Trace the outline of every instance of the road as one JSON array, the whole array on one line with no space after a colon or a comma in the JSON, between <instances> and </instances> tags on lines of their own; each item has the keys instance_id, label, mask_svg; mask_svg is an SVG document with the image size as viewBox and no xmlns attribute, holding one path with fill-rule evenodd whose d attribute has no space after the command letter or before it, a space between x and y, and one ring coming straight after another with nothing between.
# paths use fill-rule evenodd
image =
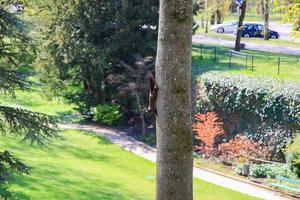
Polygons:
<instances>
[{"instance_id":1,"label":"road","mask_svg":"<svg viewBox=\"0 0 300 200\"><path fill-rule=\"evenodd\" d=\"M278 22L270 22L269 27L271 30L275 30L275 31L279 32L280 36L280 38L285 40L297 42L299 43L299 48L300 46L300 38L293 38L291 34L292 30L292 26L293 25L284 23Z\"/></svg>"},{"instance_id":2,"label":"road","mask_svg":"<svg viewBox=\"0 0 300 200\"><path fill-rule=\"evenodd\" d=\"M299 43L299 48L282 46L282 45L262 44L258 43L246 42L241 42L246 44L246 49L261 51L271 52L278 53L282 53L294 55L300 55L300 45ZM196 44L204 44L219 45L233 48L235 43L236 42L224 39L221 39L210 37L206 35L202 34L203 35L194 35L193 38L193 43Z\"/></svg>"}]
</instances>

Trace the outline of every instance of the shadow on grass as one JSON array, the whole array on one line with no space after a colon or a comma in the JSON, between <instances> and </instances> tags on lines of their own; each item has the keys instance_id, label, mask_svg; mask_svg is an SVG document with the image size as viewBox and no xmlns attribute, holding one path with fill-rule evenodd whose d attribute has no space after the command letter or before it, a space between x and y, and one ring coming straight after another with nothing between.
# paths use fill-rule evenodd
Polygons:
<instances>
[{"instance_id":1,"label":"shadow on grass","mask_svg":"<svg viewBox=\"0 0 300 200\"><path fill-rule=\"evenodd\" d=\"M9 187L9 185L1 185L0 188L0 198L12 200L30 200L32 199L28 196L20 192L11 191Z\"/></svg>"}]
</instances>

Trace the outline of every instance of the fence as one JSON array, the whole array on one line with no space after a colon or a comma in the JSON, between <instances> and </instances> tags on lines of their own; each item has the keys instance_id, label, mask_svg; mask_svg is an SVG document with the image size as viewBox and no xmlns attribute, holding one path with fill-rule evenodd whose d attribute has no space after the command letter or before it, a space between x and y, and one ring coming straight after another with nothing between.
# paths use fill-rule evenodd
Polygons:
<instances>
[{"instance_id":1,"label":"fence","mask_svg":"<svg viewBox=\"0 0 300 200\"><path fill-rule=\"evenodd\" d=\"M300 80L300 56L288 55L282 55L274 53L265 52L253 51L236 52L229 48L218 46L212 46L200 44L201 45L194 45L193 48L194 53L193 56L194 65L202 67L204 71L215 69L218 70L235 70L233 71L241 70L245 70L250 71L246 73L257 73L263 75L267 75L278 76L295 80Z\"/></svg>"}]
</instances>

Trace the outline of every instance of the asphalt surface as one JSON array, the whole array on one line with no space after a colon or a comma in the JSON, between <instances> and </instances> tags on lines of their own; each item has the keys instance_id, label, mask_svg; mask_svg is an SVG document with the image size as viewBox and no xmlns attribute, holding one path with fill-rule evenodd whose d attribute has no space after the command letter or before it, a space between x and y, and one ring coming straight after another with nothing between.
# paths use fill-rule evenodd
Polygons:
<instances>
[{"instance_id":1,"label":"asphalt surface","mask_svg":"<svg viewBox=\"0 0 300 200\"><path fill-rule=\"evenodd\" d=\"M247 49L261 51L271 52L278 53L282 53L294 55L299 55L300 57L300 45L299 43L299 48L282 46L282 45L262 44L258 43L246 42L243 41L242 43L244 43L246 48ZM196 44L202 44L219 45L233 48L235 44L235 41L225 40L227 39L221 39L210 37L206 35L202 34L203 35L194 35L193 38L193 43Z\"/></svg>"}]
</instances>

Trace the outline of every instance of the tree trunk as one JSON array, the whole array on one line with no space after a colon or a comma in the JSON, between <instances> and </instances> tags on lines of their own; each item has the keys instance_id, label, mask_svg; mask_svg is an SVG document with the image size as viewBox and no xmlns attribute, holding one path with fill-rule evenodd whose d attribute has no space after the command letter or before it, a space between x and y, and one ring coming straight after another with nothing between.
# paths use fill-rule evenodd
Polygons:
<instances>
[{"instance_id":1,"label":"tree trunk","mask_svg":"<svg viewBox=\"0 0 300 200\"><path fill-rule=\"evenodd\" d=\"M204 28L205 27L204 23L205 25L204 20L204 15L205 14L201 13L201 27Z\"/></svg>"},{"instance_id":2,"label":"tree trunk","mask_svg":"<svg viewBox=\"0 0 300 200\"><path fill-rule=\"evenodd\" d=\"M241 13L239 17L239 22L237 32L235 46L235 51L240 51L241 47L241 43L240 45L241 40L243 25L243 23L245 16L247 4L247 2L248 1L244 0L242 4L240 10L241 8Z\"/></svg>"},{"instance_id":3,"label":"tree trunk","mask_svg":"<svg viewBox=\"0 0 300 200\"><path fill-rule=\"evenodd\" d=\"M207 34L208 33L209 17L208 4L208 0L204 0L205 8L204 12L205 14L205 33Z\"/></svg>"},{"instance_id":4,"label":"tree trunk","mask_svg":"<svg viewBox=\"0 0 300 200\"><path fill-rule=\"evenodd\" d=\"M193 168L192 145L191 118L191 61L192 27L192 0L160 0L159 33L156 66L156 83L158 87L156 133L157 131L157 171L156 200L193 200Z\"/></svg>"},{"instance_id":5,"label":"tree trunk","mask_svg":"<svg viewBox=\"0 0 300 200\"><path fill-rule=\"evenodd\" d=\"M135 95L138 106L138 109L140 114L142 129L142 135L145 135L146 133L146 128L147 130L146 125L144 114L144 113L141 103L140 97L137 91L135 91L135 92L134 96Z\"/></svg>"},{"instance_id":6,"label":"tree trunk","mask_svg":"<svg viewBox=\"0 0 300 200\"><path fill-rule=\"evenodd\" d=\"M264 18L265 8L264 4L264 0L260 0L261 8L261 14L263 20Z\"/></svg>"},{"instance_id":7,"label":"tree trunk","mask_svg":"<svg viewBox=\"0 0 300 200\"><path fill-rule=\"evenodd\" d=\"M264 0L264 40L269 40L269 0Z\"/></svg>"}]
</instances>

